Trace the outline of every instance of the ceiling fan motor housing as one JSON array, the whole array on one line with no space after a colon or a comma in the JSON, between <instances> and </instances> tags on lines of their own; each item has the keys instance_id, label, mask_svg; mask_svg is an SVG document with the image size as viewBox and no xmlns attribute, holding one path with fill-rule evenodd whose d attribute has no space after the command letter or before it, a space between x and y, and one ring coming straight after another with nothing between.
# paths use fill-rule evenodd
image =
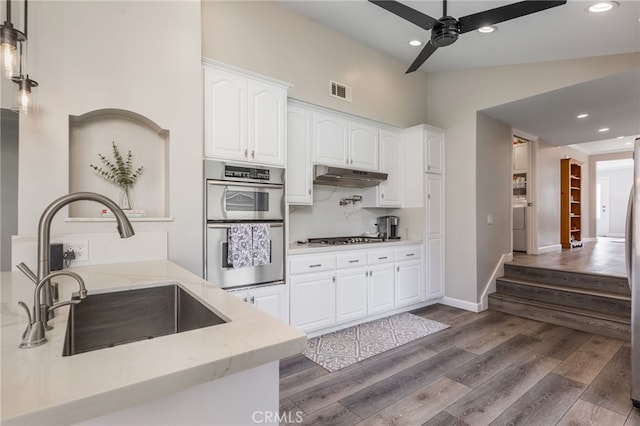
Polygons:
<instances>
[{"instance_id":1,"label":"ceiling fan motor housing","mask_svg":"<svg viewBox=\"0 0 640 426\"><path fill-rule=\"evenodd\" d=\"M431 37L431 43L436 47L444 47L453 44L457 39L460 33L460 26L458 21L454 18L450 16L446 16L439 19L438 23L435 24L432 30Z\"/></svg>"}]
</instances>

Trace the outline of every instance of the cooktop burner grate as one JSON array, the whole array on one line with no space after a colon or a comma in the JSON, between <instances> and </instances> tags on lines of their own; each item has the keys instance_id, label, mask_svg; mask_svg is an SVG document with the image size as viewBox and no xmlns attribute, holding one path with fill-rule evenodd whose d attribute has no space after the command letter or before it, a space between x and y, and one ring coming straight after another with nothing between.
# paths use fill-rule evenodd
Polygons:
<instances>
[{"instance_id":1,"label":"cooktop burner grate","mask_svg":"<svg viewBox=\"0 0 640 426\"><path fill-rule=\"evenodd\" d=\"M310 238L306 241L311 244L338 245L360 244L380 242L386 241L380 237L356 236L348 236L346 237L336 237L314 238Z\"/></svg>"}]
</instances>

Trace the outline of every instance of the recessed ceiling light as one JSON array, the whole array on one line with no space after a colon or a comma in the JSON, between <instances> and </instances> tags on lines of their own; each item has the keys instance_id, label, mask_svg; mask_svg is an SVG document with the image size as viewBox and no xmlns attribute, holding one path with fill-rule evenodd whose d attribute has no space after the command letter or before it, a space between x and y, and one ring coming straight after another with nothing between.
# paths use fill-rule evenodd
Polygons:
<instances>
[{"instance_id":1,"label":"recessed ceiling light","mask_svg":"<svg viewBox=\"0 0 640 426\"><path fill-rule=\"evenodd\" d=\"M619 136L615 139L624 139L624 136Z\"/></svg>"},{"instance_id":2,"label":"recessed ceiling light","mask_svg":"<svg viewBox=\"0 0 640 426\"><path fill-rule=\"evenodd\" d=\"M604 127L606 128L601 128L597 130L600 132L606 132L610 130L611 129Z\"/></svg>"},{"instance_id":3,"label":"recessed ceiling light","mask_svg":"<svg viewBox=\"0 0 640 426\"><path fill-rule=\"evenodd\" d=\"M589 114L585 113L577 115L577 118L580 119L585 118L589 116Z\"/></svg>"},{"instance_id":4,"label":"recessed ceiling light","mask_svg":"<svg viewBox=\"0 0 640 426\"><path fill-rule=\"evenodd\" d=\"M422 44L422 42L418 40L413 40L409 41L409 43L411 46L415 46L415 47L423 45Z\"/></svg>"},{"instance_id":5,"label":"recessed ceiling light","mask_svg":"<svg viewBox=\"0 0 640 426\"><path fill-rule=\"evenodd\" d=\"M632 142L626 142L625 145L632 145Z\"/></svg>"},{"instance_id":6,"label":"recessed ceiling light","mask_svg":"<svg viewBox=\"0 0 640 426\"><path fill-rule=\"evenodd\" d=\"M481 33L491 33L497 30L497 27L492 25L490 26L484 26L479 28L478 31Z\"/></svg>"},{"instance_id":7,"label":"recessed ceiling light","mask_svg":"<svg viewBox=\"0 0 640 426\"><path fill-rule=\"evenodd\" d=\"M614 1L604 1L593 4L586 10L593 13L601 13L606 12L618 7L619 5L620 4Z\"/></svg>"}]
</instances>

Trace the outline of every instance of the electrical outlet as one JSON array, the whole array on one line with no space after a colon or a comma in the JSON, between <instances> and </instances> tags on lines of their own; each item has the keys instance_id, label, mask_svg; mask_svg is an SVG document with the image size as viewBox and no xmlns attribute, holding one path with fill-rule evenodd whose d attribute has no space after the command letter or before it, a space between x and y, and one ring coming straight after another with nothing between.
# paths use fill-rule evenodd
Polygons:
<instances>
[{"instance_id":1,"label":"electrical outlet","mask_svg":"<svg viewBox=\"0 0 640 426\"><path fill-rule=\"evenodd\" d=\"M63 243L63 253L69 250L73 250L75 253L75 261L89 261L89 255L88 240L75 240L73 241L68 241Z\"/></svg>"}]
</instances>

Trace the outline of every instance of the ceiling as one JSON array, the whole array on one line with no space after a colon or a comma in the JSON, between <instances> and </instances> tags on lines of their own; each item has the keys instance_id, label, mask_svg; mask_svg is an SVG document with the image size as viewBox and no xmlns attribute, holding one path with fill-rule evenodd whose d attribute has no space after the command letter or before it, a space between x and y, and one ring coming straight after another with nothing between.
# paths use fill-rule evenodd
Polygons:
<instances>
[{"instance_id":1,"label":"ceiling","mask_svg":"<svg viewBox=\"0 0 640 426\"><path fill-rule=\"evenodd\" d=\"M564 5L498 24L498 30L491 34L463 33L453 45L438 49L417 72L436 72L627 53L640 51L640 0L618 0L619 7L607 13L595 14L586 12L586 8L596 1L570 0ZM557 145L602 141L599 145L584 149L600 153L608 152L606 148L616 146L616 150L624 149L624 142L617 141L615 137L624 136L631 139L640 133L640 72L635 71L601 79L496 107L484 112L519 129ZM365 0L331 1L312 1L288 0L283 3L309 18L359 41L410 66L422 48L408 45L409 40L417 39L427 42L430 33ZM455 18L516 2L512 1L462 0L448 0L448 14ZM442 1L427 0L401 2L435 18L442 16ZM581 112L588 112L591 116L581 121L574 118ZM598 125L612 129L605 135L597 132Z\"/></svg>"}]
</instances>

